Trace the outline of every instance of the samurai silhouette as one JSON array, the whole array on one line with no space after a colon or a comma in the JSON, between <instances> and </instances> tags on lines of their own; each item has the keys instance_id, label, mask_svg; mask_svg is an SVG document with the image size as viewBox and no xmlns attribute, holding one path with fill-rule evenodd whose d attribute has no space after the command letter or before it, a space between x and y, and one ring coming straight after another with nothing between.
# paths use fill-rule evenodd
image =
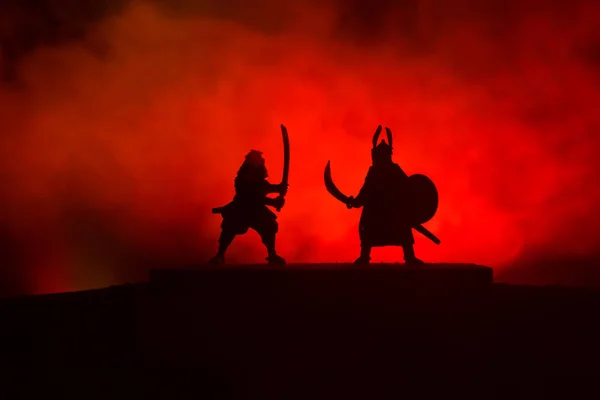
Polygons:
<instances>
[{"instance_id":1,"label":"samurai silhouette","mask_svg":"<svg viewBox=\"0 0 600 400\"><path fill-rule=\"evenodd\" d=\"M378 126L372 141L373 146L371 152L372 164L367 173L364 184L355 198L345 196L337 189L331 177L330 161L326 165L324 177L327 190L337 199L346 204L348 208L363 208L359 224L359 235L361 243L361 254L354 264L369 264L372 247L399 246L403 248L405 263L414 265L425 263L415 256L413 228L439 245L439 239L421 225L431 219L437 210L438 202L438 195L436 187L428 177L420 174L408 176L399 165L393 162L392 131L386 127L387 141L378 142L382 127Z\"/></svg>"},{"instance_id":2,"label":"samurai silhouette","mask_svg":"<svg viewBox=\"0 0 600 400\"><path fill-rule=\"evenodd\" d=\"M260 151L252 150L247 154L244 161L238 171L234 181L235 195L232 202L222 207L214 208L213 213L222 215L221 231L218 252L213 258L209 260L209 264L215 265L224 264L226 251L237 235L245 234L250 228L255 230L259 235L268 252L267 260L269 264L285 264L285 260L276 253L275 241L278 230L277 215L266 206L273 207L279 212L285 203L284 197L288 189L289 161L289 140L286 128L282 125L281 127L284 145L284 170L282 182L278 184L272 184L267 180L268 174L265 161ZM279 197L273 198L267 197L273 193L278 193Z\"/></svg>"}]
</instances>

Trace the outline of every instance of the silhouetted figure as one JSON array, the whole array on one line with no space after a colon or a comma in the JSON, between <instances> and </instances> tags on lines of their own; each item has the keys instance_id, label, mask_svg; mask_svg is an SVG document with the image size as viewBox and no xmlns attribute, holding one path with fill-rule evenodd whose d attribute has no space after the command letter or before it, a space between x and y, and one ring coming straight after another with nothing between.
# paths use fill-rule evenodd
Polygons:
<instances>
[{"instance_id":1,"label":"silhouetted figure","mask_svg":"<svg viewBox=\"0 0 600 400\"><path fill-rule=\"evenodd\" d=\"M384 140L376 145L381 129L380 126L373 139L372 158L372 165L369 169L364 184L356 198L350 198L349 206L355 208L363 207L359 225L359 234L361 242L361 255L354 263L361 264L368 264L372 247L387 246L399 246L403 248L405 263L410 264L420 264L424 263L416 257L414 251L414 240L410 218L408 214L411 207L409 203L410 199L408 175L402 170L400 166L392 161L392 135L390 130L386 128L389 144Z\"/></svg>"},{"instance_id":2,"label":"silhouetted figure","mask_svg":"<svg viewBox=\"0 0 600 400\"><path fill-rule=\"evenodd\" d=\"M235 196L232 202L222 207L213 209L213 213L218 213L222 215L223 219L221 226L222 231L220 236L218 253L208 263L213 264L223 264L226 250L232 242L236 235L245 234L250 227L260 235L262 242L267 247L269 264L285 264L285 260L276 253L275 242L278 229L277 216L267 206L274 207L278 210L282 208L285 202L283 196L287 190L287 183L275 184L269 183L267 179L268 175L264 159L260 151L252 150L246 155L245 160L238 171L235 181ZM266 195L279 192L280 197L270 198Z\"/></svg>"},{"instance_id":3,"label":"silhouetted figure","mask_svg":"<svg viewBox=\"0 0 600 400\"><path fill-rule=\"evenodd\" d=\"M437 191L431 181L423 175L408 176L399 165L392 161L392 134L390 129L386 128L388 143L384 140L378 143L382 127L378 126L373 138L372 165L368 171L364 184L356 197L346 197L336 188L331 179L330 164L328 163L325 172L325 183L328 190L333 196L346 204L348 208L363 208L359 224L359 234L361 242L361 254L354 264L369 264L372 247L399 246L403 248L405 263L410 264L424 264L415 255L412 228L416 229L438 244L440 240L420 225L430 219L437 209Z\"/></svg>"}]
</instances>

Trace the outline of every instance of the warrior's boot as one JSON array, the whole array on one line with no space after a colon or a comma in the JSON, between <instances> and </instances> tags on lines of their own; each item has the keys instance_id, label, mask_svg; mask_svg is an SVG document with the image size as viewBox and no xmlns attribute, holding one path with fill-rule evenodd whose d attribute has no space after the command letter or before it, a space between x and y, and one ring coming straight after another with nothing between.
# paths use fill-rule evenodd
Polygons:
<instances>
[{"instance_id":1,"label":"warrior's boot","mask_svg":"<svg viewBox=\"0 0 600 400\"><path fill-rule=\"evenodd\" d=\"M403 248L405 264L410 265L420 265L424 264L424 262L415 256L413 244L409 244L402 246Z\"/></svg>"},{"instance_id":2,"label":"warrior's boot","mask_svg":"<svg viewBox=\"0 0 600 400\"><path fill-rule=\"evenodd\" d=\"M370 256L371 251L371 247L365 246L361 246L361 253L359 258L355 260L354 264L360 265L364 265L369 264L371 259Z\"/></svg>"},{"instance_id":3,"label":"warrior's boot","mask_svg":"<svg viewBox=\"0 0 600 400\"><path fill-rule=\"evenodd\" d=\"M275 253L271 253L266 259L268 262L268 264L275 265L285 265L286 263L285 259Z\"/></svg>"},{"instance_id":4,"label":"warrior's boot","mask_svg":"<svg viewBox=\"0 0 600 400\"><path fill-rule=\"evenodd\" d=\"M225 262L224 257L225 256L221 254L217 254L208 261L208 264L211 265L223 265Z\"/></svg>"},{"instance_id":5,"label":"warrior's boot","mask_svg":"<svg viewBox=\"0 0 600 400\"><path fill-rule=\"evenodd\" d=\"M235 235L228 232L222 231L219 240L219 248L217 253L214 257L209 260L209 265L221 265L225 263L225 253L227 249L232 242L235 237Z\"/></svg>"},{"instance_id":6,"label":"warrior's boot","mask_svg":"<svg viewBox=\"0 0 600 400\"><path fill-rule=\"evenodd\" d=\"M268 264L275 265L285 265L286 263L285 259L284 259L276 253L274 246L269 248L268 249L268 256L266 259L268 263Z\"/></svg>"},{"instance_id":7,"label":"warrior's boot","mask_svg":"<svg viewBox=\"0 0 600 400\"><path fill-rule=\"evenodd\" d=\"M281 256L277 255L275 248L275 235L263 235L263 243L266 247L268 252L268 256L266 259L268 264L275 265L285 265L286 261Z\"/></svg>"}]
</instances>

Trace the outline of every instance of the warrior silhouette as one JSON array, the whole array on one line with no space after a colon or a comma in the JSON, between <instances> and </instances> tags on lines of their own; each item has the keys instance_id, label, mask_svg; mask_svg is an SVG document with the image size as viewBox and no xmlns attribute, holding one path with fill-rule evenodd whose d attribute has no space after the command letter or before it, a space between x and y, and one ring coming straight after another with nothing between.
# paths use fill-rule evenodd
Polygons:
<instances>
[{"instance_id":1,"label":"warrior silhouette","mask_svg":"<svg viewBox=\"0 0 600 400\"><path fill-rule=\"evenodd\" d=\"M327 164L325 172L325 183L328 190L333 196L346 204L348 208L363 208L359 224L359 235L361 243L361 254L354 264L369 264L372 247L395 246L402 246L406 264L424 264L415 256L414 247L413 227L438 244L440 240L420 225L430 219L437 209L437 190L431 181L423 175L413 175L409 177L400 166L392 161L392 131L386 127L387 140L378 141L382 129L380 125L373 136L372 164L367 173L364 184L356 197L346 197L336 188L331 179L330 164Z\"/></svg>"},{"instance_id":2,"label":"warrior silhouette","mask_svg":"<svg viewBox=\"0 0 600 400\"><path fill-rule=\"evenodd\" d=\"M285 264L285 260L276 254L275 241L278 230L277 216L267 206L276 207L279 211L285 203L283 196L287 190L287 183L275 184L269 183L267 179L268 175L262 152L256 150L252 150L246 155L245 160L239 169L234 182L235 194L233 201L225 206L213 209L213 213L219 213L223 217L218 253L208 263L213 264L223 264L226 250L233 241L236 235L244 234L252 227L259 235L268 252L267 260L269 264ZM271 198L266 195L279 192L279 197Z\"/></svg>"}]
</instances>

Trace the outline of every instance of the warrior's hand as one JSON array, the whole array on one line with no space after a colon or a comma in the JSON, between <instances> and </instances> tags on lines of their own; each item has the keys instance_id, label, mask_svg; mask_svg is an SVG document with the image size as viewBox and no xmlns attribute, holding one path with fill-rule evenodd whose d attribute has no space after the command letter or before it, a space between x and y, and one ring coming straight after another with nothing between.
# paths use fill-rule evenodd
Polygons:
<instances>
[{"instance_id":1,"label":"warrior's hand","mask_svg":"<svg viewBox=\"0 0 600 400\"><path fill-rule=\"evenodd\" d=\"M284 206L285 202L285 201L284 197L280 196L279 196L274 199L272 199L272 203L274 207L278 210L279 210Z\"/></svg>"},{"instance_id":2,"label":"warrior's hand","mask_svg":"<svg viewBox=\"0 0 600 400\"><path fill-rule=\"evenodd\" d=\"M351 196L348 199L348 203L346 205L348 209L349 209L353 208L355 199L353 198L355 197Z\"/></svg>"},{"instance_id":3,"label":"warrior's hand","mask_svg":"<svg viewBox=\"0 0 600 400\"><path fill-rule=\"evenodd\" d=\"M283 183L282 183L278 185L278 194L279 192L282 196L286 194L289 188L289 184Z\"/></svg>"}]
</instances>

